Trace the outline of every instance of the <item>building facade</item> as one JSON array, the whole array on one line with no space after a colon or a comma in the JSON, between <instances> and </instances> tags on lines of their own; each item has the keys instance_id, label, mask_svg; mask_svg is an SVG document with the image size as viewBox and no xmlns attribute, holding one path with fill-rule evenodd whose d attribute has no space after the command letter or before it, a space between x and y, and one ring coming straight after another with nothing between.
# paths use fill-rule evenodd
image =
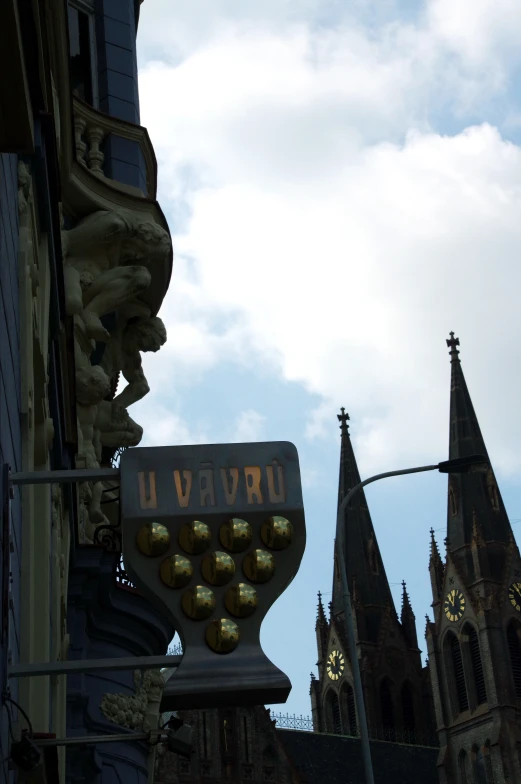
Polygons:
<instances>
[{"instance_id":1,"label":"building facade","mask_svg":"<svg viewBox=\"0 0 521 784\"><path fill-rule=\"evenodd\" d=\"M140 4L137 0L8 0L0 4L0 57L4 72L0 87L0 435L2 514L0 681L2 712L0 739L1 780L18 781L20 771L11 756L12 745L28 728L33 740L129 732L157 725L163 679L159 673L110 672L69 676L7 678L7 664L45 662L165 653L174 630L123 578L117 483L10 485L9 473L112 466L120 450L140 443L143 431L131 415L131 406L150 390L141 365L141 352L159 350L166 340L165 327L156 315L170 283L172 250L168 226L156 199L156 161L147 130L139 125L136 43ZM117 743L47 748L31 780L66 782L150 781L155 751L147 744Z\"/></svg>"},{"instance_id":2,"label":"building facade","mask_svg":"<svg viewBox=\"0 0 521 784\"><path fill-rule=\"evenodd\" d=\"M432 535L429 569L432 583L434 622L428 622L426 635L429 654L429 664L440 744L438 765L441 784L498 784L521 781L521 582L521 563L519 553L464 377L458 351L459 340L451 333L449 344L451 360L450 427L449 458L457 458L479 453L487 457L488 471L448 476L447 534L443 558Z\"/></svg>"}]
</instances>

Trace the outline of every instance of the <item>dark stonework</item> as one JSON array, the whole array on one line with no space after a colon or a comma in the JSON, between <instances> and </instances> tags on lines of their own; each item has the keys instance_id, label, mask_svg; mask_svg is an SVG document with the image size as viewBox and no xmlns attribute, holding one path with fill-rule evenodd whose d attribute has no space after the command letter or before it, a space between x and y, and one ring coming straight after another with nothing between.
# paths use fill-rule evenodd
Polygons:
<instances>
[{"instance_id":1,"label":"dark stonework","mask_svg":"<svg viewBox=\"0 0 521 784\"><path fill-rule=\"evenodd\" d=\"M187 711L178 713L186 722L195 728L195 753L190 761L164 750L158 758L155 784L215 784L226 782L231 784L275 782L282 784L301 781L296 774L267 710L260 707L198 711Z\"/></svg>"},{"instance_id":2,"label":"dark stonework","mask_svg":"<svg viewBox=\"0 0 521 784\"><path fill-rule=\"evenodd\" d=\"M134 590L120 587L115 580L116 565L120 556L94 547L76 548L69 579L68 625L70 634L69 659L91 659L165 654L174 632L168 623ZM99 708L105 693L117 693L131 696L135 694L134 675L132 670L68 676L67 703L68 736L91 734L111 734L131 731L106 719ZM134 743L101 743L95 750L70 750L67 755L67 783L97 784L124 781L146 784L148 775L148 744Z\"/></svg>"}]
</instances>

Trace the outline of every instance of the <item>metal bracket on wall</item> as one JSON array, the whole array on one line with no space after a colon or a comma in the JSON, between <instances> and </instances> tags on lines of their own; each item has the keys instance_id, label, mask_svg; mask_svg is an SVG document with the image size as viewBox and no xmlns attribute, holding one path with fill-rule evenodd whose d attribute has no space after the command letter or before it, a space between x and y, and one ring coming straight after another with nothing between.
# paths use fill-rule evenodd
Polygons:
<instances>
[{"instance_id":1,"label":"metal bracket on wall","mask_svg":"<svg viewBox=\"0 0 521 784\"><path fill-rule=\"evenodd\" d=\"M95 482L110 479L117 479L120 474L119 468L101 468L99 469L81 469L59 470L28 472L19 472L9 473L8 480L10 485L42 484L88 482Z\"/></svg>"},{"instance_id":2,"label":"metal bracket on wall","mask_svg":"<svg viewBox=\"0 0 521 784\"><path fill-rule=\"evenodd\" d=\"M151 744L155 745L160 742L162 737L169 738L175 734L172 730L166 729L161 730L154 730L149 732L131 733L124 733L109 735L96 735L66 738L33 738L33 742L36 746L41 747L71 746L78 745L90 745L102 743L147 741Z\"/></svg>"},{"instance_id":3,"label":"metal bracket on wall","mask_svg":"<svg viewBox=\"0 0 521 784\"><path fill-rule=\"evenodd\" d=\"M165 655L161 656L151 656L81 660L35 663L17 663L8 666L7 675L9 679L47 675L53 676L67 674L78 674L99 671L110 671L159 669L163 668L173 669L179 666L182 656L178 655Z\"/></svg>"}]
</instances>

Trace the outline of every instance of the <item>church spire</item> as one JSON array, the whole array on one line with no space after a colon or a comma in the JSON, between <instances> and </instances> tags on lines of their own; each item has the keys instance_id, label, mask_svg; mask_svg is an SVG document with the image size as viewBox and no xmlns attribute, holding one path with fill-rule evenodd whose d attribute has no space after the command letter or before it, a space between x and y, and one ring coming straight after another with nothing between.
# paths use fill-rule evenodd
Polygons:
<instances>
[{"instance_id":1,"label":"church spire","mask_svg":"<svg viewBox=\"0 0 521 784\"><path fill-rule=\"evenodd\" d=\"M372 638L379 627L379 620L382 610L390 606L394 609L393 601L365 497L364 492L360 491L353 499L344 513L346 532L345 536L347 577L350 585L356 580L357 600L368 621L367 634ZM349 416L343 407L338 417L341 434L341 445L338 504L340 504L348 491L361 481L349 432ZM338 565L335 558L335 571L333 583L332 612L334 618L343 612L342 592Z\"/></svg>"},{"instance_id":2,"label":"church spire","mask_svg":"<svg viewBox=\"0 0 521 784\"><path fill-rule=\"evenodd\" d=\"M405 581L402 581L402 597L401 622L405 638L410 648L418 649L417 635L415 621L415 617L407 590Z\"/></svg>"},{"instance_id":3,"label":"church spire","mask_svg":"<svg viewBox=\"0 0 521 784\"><path fill-rule=\"evenodd\" d=\"M323 605L322 599L322 595L320 591L318 591L317 619L316 621L317 625L322 624L326 625L327 622Z\"/></svg>"},{"instance_id":4,"label":"church spire","mask_svg":"<svg viewBox=\"0 0 521 784\"><path fill-rule=\"evenodd\" d=\"M431 581L431 585L434 604L440 599L443 588L444 566L442 561L434 534L435 533L433 528L430 529L431 538L430 549L429 570Z\"/></svg>"},{"instance_id":5,"label":"church spire","mask_svg":"<svg viewBox=\"0 0 521 784\"><path fill-rule=\"evenodd\" d=\"M452 553L460 552L460 561L472 571L472 561L469 550L473 536L473 523L477 514L484 542L508 542L511 534L511 529L490 462L487 451L462 370L458 347L461 343L452 331L446 343L450 349L451 365L450 423L449 459L479 454L486 456L489 469L487 473L449 474L448 522L447 526L448 550ZM460 549L465 547L468 551L464 554Z\"/></svg>"}]
</instances>

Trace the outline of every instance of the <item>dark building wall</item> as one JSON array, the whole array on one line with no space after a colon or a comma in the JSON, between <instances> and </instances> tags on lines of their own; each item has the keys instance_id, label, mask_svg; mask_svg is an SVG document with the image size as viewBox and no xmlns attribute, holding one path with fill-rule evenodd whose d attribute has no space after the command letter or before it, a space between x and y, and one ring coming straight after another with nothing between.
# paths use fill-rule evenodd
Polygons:
<instances>
[{"instance_id":1,"label":"dark building wall","mask_svg":"<svg viewBox=\"0 0 521 784\"><path fill-rule=\"evenodd\" d=\"M21 469L20 388L18 266L18 244L19 240L18 215L17 156L12 154L0 154L0 456L2 465L9 464L14 472ZM1 641L1 657L0 688L3 692L6 685L5 672L9 647L15 662L19 657L20 624L21 528L21 511L19 494L16 490L12 501L8 527L4 526L1 535L3 556L0 562L0 577L2 589L2 624L4 628L6 609L8 613L9 635ZM0 759L4 760L8 753L6 717L4 713L0 722ZM0 777L4 781L8 781L7 766L3 762ZM13 699L17 696L16 682L11 687ZM5 486L0 478L3 501ZM4 595L5 588L9 591L10 599ZM10 572L6 579L6 570Z\"/></svg>"},{"instance_id":2,"label":"dark building wall","mask_svg":"<svg viewBox=\"0 0 521 784\"><path fill-rule=\"evenodd\" d=\"M103 659L164 654L175 630L136 592L123 589L115 581L115 568L120 556L96 547L84 547L76 549L69 577L68 626L70 636L69 659ZM118 671L69 676L67 687L67 735L108 734L141 731L141 726L130 727L124 722L121 727L107 718L100 707L106 694L118 694L125 700L126 710L138 711L131 701L137 695L133 670ZM67 754L67 784L110 784L118 782L146 784L148 779L149 748L147 744L116 742L86 748L81 751L70 749Z\"/></svg>"}]
</instances>

